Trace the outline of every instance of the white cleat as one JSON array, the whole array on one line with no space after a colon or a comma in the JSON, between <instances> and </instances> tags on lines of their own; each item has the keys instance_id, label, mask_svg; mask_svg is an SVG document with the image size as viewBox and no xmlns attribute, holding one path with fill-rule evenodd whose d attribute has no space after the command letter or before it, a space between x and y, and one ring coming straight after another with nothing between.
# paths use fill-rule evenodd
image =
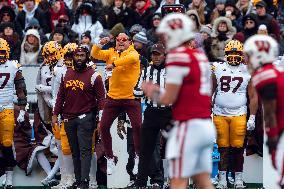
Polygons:
<instances>
[{"instance_id":1,"label":"white cleat","mask_svg":"<svg viewBox=\"0 0 284 189\"><path fill-rule=\"evenodd\" d=\"M228 188L227 185L226 175L226 171L220 171L219 174L219 181L216 187L216 189L224 189Z\"/></svg>"},{"instance_id":2,"label":"white cleat","mask_svg":"<svg viewBox=\"0 0 284 189\"><path fill-rule=\"evenodd\" d=\"M242 177L242 172L236 172L235 175L235 179L234 188L238 189L242 189L247 187L245 185L244 187L243 175Z\"/></svg>"},{"instance_id":3,"label":"white cleat","mask_svg":"<svg viewBox=\"0 0 284 189\"><path fill-rule=\"evenodd\" d=\"M95 176L90 176L89 187L89 189L97 189L98 187L97 183L96 178Z\"/></svg>"}]
</instances>

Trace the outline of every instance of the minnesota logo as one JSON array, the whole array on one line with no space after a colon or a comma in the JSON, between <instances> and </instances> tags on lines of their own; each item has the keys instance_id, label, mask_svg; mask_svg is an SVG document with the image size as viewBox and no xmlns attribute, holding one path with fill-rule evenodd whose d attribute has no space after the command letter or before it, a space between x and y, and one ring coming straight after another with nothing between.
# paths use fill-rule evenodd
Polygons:
<instances>
[{"instance_id":1,"label":"minnesota logo","mask_svg":"<svg viewBox=\"0 0 284 189\"><path fill-rule=\"evenodd\" d=\"M70 80L66 82L66 88L71 87L73 91L74 90L78 90L76 89L79 88L82 90L84 89L84 82L77 80Z\"/></svg>"}]
</instances>

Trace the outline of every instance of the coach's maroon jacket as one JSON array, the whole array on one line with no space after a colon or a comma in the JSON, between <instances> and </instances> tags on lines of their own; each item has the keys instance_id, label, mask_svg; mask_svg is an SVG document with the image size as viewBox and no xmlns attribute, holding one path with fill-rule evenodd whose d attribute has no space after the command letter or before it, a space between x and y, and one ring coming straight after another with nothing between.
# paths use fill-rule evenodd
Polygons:
<instances>
[{"instance_id":1,"label":"coach's maroon jacket","mask_svg":"<svg viewBox=\"0 0 284 189\"><path fill-rule=\"evenodd\" d=\"M62 79L58 93L54 110L54 115L62 114L64 119L72 119L77 117L85 113L90 113L95 107L98 111L103 109L104 102L105 96L105 92L101 76L92 68L88 66L83 72L78 72L72 69L68 69L64 78Z\"/></svg>"}]
</instances>

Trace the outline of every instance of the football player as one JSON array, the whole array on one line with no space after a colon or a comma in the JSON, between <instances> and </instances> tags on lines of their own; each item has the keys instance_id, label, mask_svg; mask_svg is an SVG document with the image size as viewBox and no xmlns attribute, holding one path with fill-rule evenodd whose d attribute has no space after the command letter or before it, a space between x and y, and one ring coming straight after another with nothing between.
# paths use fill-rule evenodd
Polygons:
<instances>
[{"instance_id":1,"label":"football player","mask_svg":"<svg viewBox=\"0 0 284 189\"><path fill-rule=\"evenodd\" d=\"M210 66L207 57L203 52L193 49L188 48L188 42L195 37L194 26L193 22L190 18L183 14L177 13L173 13L164 17L156 31L163 36L168 53L166 59L166 86L164 91L157 85L154 84L150 81L142 84L142 88L144 92L149 98L153 99L162 104L173 104L173 118L176 120L175 125L171 131L167 143L166 156L169 161L169 173L171 180L171 189L184 189L188 187L188 178L191 177L196 185L200 189L213 189L210 179L210 175L212 168L212 163L211 156L213 147L213 143L215 135L215 129L211 120L211 89Z\"/></svg>"},{"instance_id":2,"label":"football player","mask_svg":"<svg viewBox=\"0 0 284 189\"><path fill-rule=\"evenodd\" d=\"M220 154L219 173L219 182L216 188L227 188L226 172L227 172L229 159L231 156L233 163L232 168L235 173L235 179L234 188L245 188L242 175L244 158L243 155L244 149L243 151L244 140L246 135L246 131L252 131L255 127L255 117L257 110L257 95L250 81L250 75L248 71L247 65L243 64L243 44L237 40L232 40L227 43L224 50L226 61L222 63L214 63L212 68L213 72L212 76L213 84L213 92L215 92L213 103L213 121L216 127L217 133L217 142ZM247 105L249 99L249 111L250 115L247 122ZM230 156L229 156L229 152L231 152Z\"/></svg>"},{"instance_id":3,"label":"football player","mask_svg":"<svg viewBox=\"0 0 284 189\"><path fill-rule=\"evenodd\" d=\"M37 78L37 84L35 87L38 93L38 106L42 121L46 124L51 124L51 120L52 110L54 103L53 97L55 93L53 89L54 87L54 76L55 66L62 66L62 49L60 45L55 41L48 41L43 47L42 51L42 55L44 59L44 62L40 68ZM60 157L60 148L58 148L58 152L57 154L59 157L56 161L52 169L51 169L49 164L47 162L46 157L42 154L37 154L39 162L47 174L47 177L40 182L46 186L54 185L56 182L54 176L58 170L61 163L62 157ZM54 136L55 140L60 138L60 131L57 125L52 125L52 132ZM51 152L53 146L51 144ZM53 142L50 143L53 144Z\"/></svg>"},{"instance_id":4,"label":"football player","mask_svg":"<svg viewBox=\"0 0 284 189\"><path fill-rule=\"evenodd\" d=\"M226 171L227 173L229 158L229 153L231 150L231 156L233 159L234 164L232 168L235 173L235 179L234 188L244 188L242 172L243 172L243 161L244 163L243 150L244 140L246 135L246 131L252 131L255 127L255 117L257 110L257 95L250 81L250 75L247 68L247 65L243 64L243 44L237 40L232 40L226 44L225 49L224 49L226 61L223 63L213 63L213 70L212 78L213 82L213 91L215 94L213 101L213 121L216 127L217 133L217 142L220 154L219 173L219 182L216 188L227 188ZM247 104L248 102L247 93L249 98L249 108L250 116L247 122Z\"/></svg>"},{"instance_id":5,"label":"football player","mask_svg":"<svg viewBox=\"0 0 284 189\"><path fill-rule=\"evenodd\" d=\"M281 179L279 183L282 189L284 188L284 119L284 74L283 69L271 63L278 58L278 44L276 40L269 36L263 35L254 35L245 42L244 48L245 58L249 65L249 67L252 72L252 82L261 98L262 103L264 108L264 112L265 128L267 136L267 145L272 159L272 163L274 167L278 172Z\"/></svg>"},{"instance_id":6,"label":"football player","mask_svg":"<svg viewBox=\"0 0 284 189\"><path fill-rule=\"evenodd\" d=\"M25 80L22 75L21 68L17 61L13 60L9 60L10 48L6 40L0 38L0 144L3 157L5 163L3 165L6 171L6 179L5 183L4 188L9 189L13 189L12 177L13 179L13 168L16 164L14 157L12 148L14 129L15 122L14 119L14 105L13 101L14 95L15 90L18 98L18 104L21 108L19 117L16 119L20 122L24 122L25 107L27 103L27 96Z\"/></svg>"}]
</instances>

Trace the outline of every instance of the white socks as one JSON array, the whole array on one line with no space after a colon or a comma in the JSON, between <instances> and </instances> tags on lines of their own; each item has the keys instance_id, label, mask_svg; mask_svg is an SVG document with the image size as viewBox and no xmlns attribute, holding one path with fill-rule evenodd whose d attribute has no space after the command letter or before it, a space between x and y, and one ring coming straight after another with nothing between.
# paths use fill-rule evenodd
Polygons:
<instances>
[{"instance_id":1,"label":"white socks","mask_svg":"<svg viewBox=\"0 0 284 189\"><path fill-rule=\"evenodd\" d=\"M90 174L89 172L90 176L92 176L96 177L97 167L97 157L95 151L92 156L91 163Z\"/></svg>"},{"instance_id":2,"label":"white socks","mask_svg":"<svg viewBox=\"0 0 284 189\"><path fill-rule=\"evenodd\" d=\"M44 153L41 151L42 152L38 152L36 155L38 161L41 166L48 176L49 172L50 174L51 168L50 164Z\"/></svg>"},{"instance_id":3,"label":"white socks","mask_svg":"<svg viewBox=\"0 0 284 189\"><path fill-rule=\"evenodd\" d=\"M10 185L11 187L13 184L13 171L6 171L6 180L5 185L8 186Z\"/></svg>"},{"instance_id":4,"label":"white socks","mask_svg":"<svg viewBox=\"0 0 284 189\"><path fill-rule=\"evenodd\" d=\"M63 165L64 173L68 175L73 175L74 173L74 167L73 162L72 155L64 155L64 153L62 157L63 159Z\"/></svg>"}]
</instances>

